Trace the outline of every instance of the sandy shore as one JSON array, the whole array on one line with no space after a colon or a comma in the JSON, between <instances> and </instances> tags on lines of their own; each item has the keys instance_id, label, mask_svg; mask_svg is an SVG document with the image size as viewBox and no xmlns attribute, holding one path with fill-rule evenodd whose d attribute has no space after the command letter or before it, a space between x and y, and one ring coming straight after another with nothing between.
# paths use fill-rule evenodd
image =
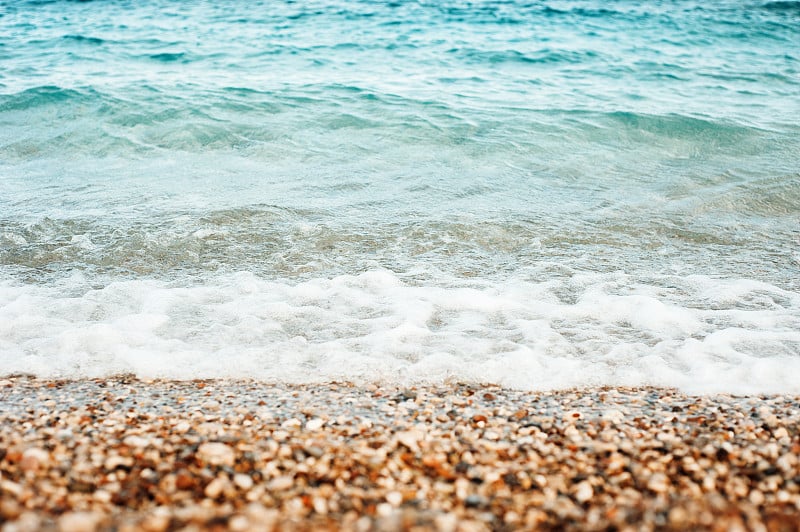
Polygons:
<instances>
[{"instance_id":1,"label":"sandy shore","mask_svg":"<svg viewBox=\"0 0 800 532\"><path fill-rule=\"evenodd\" d=\"M49 381L18 377L0 379L0 520L3 532L18 530L326 530L407 530L626 529L800 530L800 397L693 397L658 389L604 389L546 393L525 393L472 385L409 389L343 385L281 386L229 381L148 382L132 379Z\"/></svg>"}]
</instances>

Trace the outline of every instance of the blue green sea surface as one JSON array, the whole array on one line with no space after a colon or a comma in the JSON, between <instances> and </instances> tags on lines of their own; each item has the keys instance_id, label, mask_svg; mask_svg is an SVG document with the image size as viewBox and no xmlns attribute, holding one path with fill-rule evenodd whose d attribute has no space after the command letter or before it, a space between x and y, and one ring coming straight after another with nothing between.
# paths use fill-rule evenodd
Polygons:
<instances>
[{"instance_id":1,"label":"blue green sea surface","mask_svg":"<svg viewBox=\"0 0 800 532\"><path fill-rule=\"evenodd\" d=\"M403 0L211 1L124 0L82 1L0 1L0 373L89 378L123 373L168 378L235 377L280 382L346 381L403 383L490 382L522 390L627 384L673 386L692 392L800 392L800 1L790 0L617 0Z\"/></svg>"}]
</instances>

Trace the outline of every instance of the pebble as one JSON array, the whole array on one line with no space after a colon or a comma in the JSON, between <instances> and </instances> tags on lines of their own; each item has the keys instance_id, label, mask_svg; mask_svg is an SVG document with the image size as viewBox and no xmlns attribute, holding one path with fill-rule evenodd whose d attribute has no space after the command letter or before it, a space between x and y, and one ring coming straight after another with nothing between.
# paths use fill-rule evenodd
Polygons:
<instances>
[{"instance_id":1,"label":"pebble","mask_svg":"<svg viewBox=\"0 0 800 532\"><path fill-rule=\"evenodd\" d=\"M410 388L360 387L347 384L296 386L213 380L197 382L139 381L129 378L59 382L9 376L0 405L0 532L39 530L200 530L226 528L233 530L440 530L446 532L501 529L591 530L620 529L777 530L800 522L800 398L788 396L753 397L687 396L671 390L648 389L578 390L534 393L464 385Z\"/></svg>"},{"instance_id":2,"label":"pebble","mask_svg":"<svg viewBox=\"0 0 800 532\"><path fill-rule=\"evenodd\" d=\"M386 494L386 501L394 507L399 507L402 502L403 498L401 493L397 491L392 491Z\"/></svg>"},{"instance_id":3,"label":"pebble","mask_svg":"<svg viewBox=\"0 0 800 532\"><path fill-rule=\"evenodd\" d=\"M147 532L165 532L169 527L171 518L171 514L168 508L160 507L161 508L156 508L154 512L144 518L140 525L143 530Z\"/></svg>"},{"instance_id":4,"label":"pebble","mask_svg":"<svg viewBox=\"0 0 800 532\"><path fill-rule=\"evenodd\" d=\"M479 495L472 494L465 498L464 503L467 508L479 508L483 507L489 503L486 498Z\"/></svg>"},{"instance_id":5,"label":"pebble","mask_svg":"<svg viewBox=\"0 0 800 532\"><path fill-rule=\"evenodd\" d=\"M228 482L218 477L212 480L206 487L204 491L205 496L211 499L215 499L221 495Z\"/></svg>"},{"instance_id":6,"label":"pebble","mask_svg":"<svg viewBox=\"0 0 800 532\"><path fill-rule=\"evenodd\" d=\"M227 444L216 442L208 442L199 446L197 453L198 457L205 462L211 465L219 466L219 465L231 467L234 465L235 457L234 451Z\"/></svg>"},{"instance_id":7,"label":"pebble","mask_svg":"<svg viewBox=\"0 0 800 532\"><path fill-rule=\"evenodd\" d=\"M47 466L50 460L50 456L48 452L39 448L30 448L23 453L21 462L20 463L20 467L25 471L36 471Z\"/></svg>"},{"instance_id":8,"label":"pebble","mask_svg":"<svg viewBox=\"0 0 800 532\"><path fill-rule=\"evenodd\" d=\"M316 431L320 429L325 423L322 419L315 418L306 422L306 427L305 425L306 430L312 431Z\"/></svg>"},{"instance_id":9,"label":"pebble","mask_svg":"<svg viewBox=\"0 0 800 532\"><path fill-rule=\"evenodd\" d=\"M328 513L328 504L326 499L322 497L318 496L312 499L312 505L314 510L317 514L324 515Z\"/></svg>"},{"instance_id":10,"label":"pebble","mask_svg":"<svg viewBox=\"0 0 800 532\"><path fill-rule=\"evenodd\" d=\"M123 443L128 446L136 448L142 448L147 447L150 443L150 439L146 438L136 435L131 435L124 438Z\"/></svg>"},{"instance_id":11,"label":"pebble","mask_svg":"<svg viewBox=\"0 0 800 532\"><path fill-rule=\"evenodd\" d=\"M298 428L302 426L302 422L298 419L296 418L292 418L285 421L281 424L281 427L285 428L292 429Z\"/></svg>"},{"instance_id":12,"label":"pebble","mask_svg":"<svg viewBox=\"0 0 800 532\"><path fill-rule=\"evenodd\" d=\"M583 481L578 483L575 490L575 499L582 503L589 501L594 496L594 491L591 485L588 481Z\"/></svg>"},{"instance_id":13,"label":"pebble","mask_svg":"<svg viewBox=\"0 0 800 532\"><path fill-rule=\"evenodd\" d=\"M403 431L398 433L396 437L398 442L406 447L410 450L414 452L419 452L419 447L418 442L422 439L422 435L421 431L417 430L409 430L407 431Z\"/></svg>"},{"instance_id":14,"label":"pebble","mask_svg":"<svg viewBox=\"0 0 800 532\"><path fill-rule=\"evenodd\" d=\"M7 480L2 480L0 483L0 491L4 492L11 496L19 497L22 493L23 489L21 485L17 483Z\"/></svg>"},{"instance_id":15,"label":"pebble","mask_svg":"<svg viewBox=\"0 0 800 532\"><path fill-rule=\"evenodd\" d=\"M78 512L69 512L61 516L58 520L58 528L60 532L92 532L97 529L99 519L97 514L82 511Z\"/></svg>"},{"instance_id":16,"label":"pebble","mask_svg":"<svg viewBox=\"0 0 800 532\"><path fill-rule=\"evenodd\" d=\"M602 418L604 420L609 421L613 423L621 423L625 418L624 413L619 410L615 409L609 409L604 412Z\"/></svg>"},{"instance_id":17,"label":"pebble","mask_svg":"<svg viewBox=\"0 0 800 532\"><path fill-rule=\"evenodd\" d=\"M228 529L234 532L244 532L252 529L252 525L246 517L242 515L234 515L228 522Z\"/></svg>"},{"instance_id":18,"label":"pebble","mask_svg":"<svg viewBox=\"0 0 800 532\"><path fill-rule=\"evenodd\" d=\"M282 491L290 489L294 485L294 481L293 477L288 475L283 475L285 476L280 476L273 479L267 484L267 489L271 491Z\"/></svg>"},{"instance_id":19,"label":"pebble","mask_svg":"<svg viewBox=\"0 0 800 532\"><path fill-rule=\"evenodd\" d=\"M659 473L654 473L648 480L647 485L648 489L658 493L663 493L669 490L669 481L666 475Z\"/></svg>"},{"instance_id":20,"label":"pebble","mask_svg":"<svg viewBox=\"0 0 800 532\"><path fill-rule=\"evenodd\" d=\"M117 455L112 455L105 460L104 464L104 468L109 471L115 470L120 467L131 467L135 461L130 457L124 457Z\"/></svg>"},{"instance_id":21,"label":"pebble","mask_svg":"<svg viewBox=\"0 0 800 532\"><path fill-rule=\"evenodd\" d=\"M233 478L234 484L239 488L245 491L250 490L253 486L253 480L250 475L240 474L235 474Z\"/></svg>"}]
</instances>

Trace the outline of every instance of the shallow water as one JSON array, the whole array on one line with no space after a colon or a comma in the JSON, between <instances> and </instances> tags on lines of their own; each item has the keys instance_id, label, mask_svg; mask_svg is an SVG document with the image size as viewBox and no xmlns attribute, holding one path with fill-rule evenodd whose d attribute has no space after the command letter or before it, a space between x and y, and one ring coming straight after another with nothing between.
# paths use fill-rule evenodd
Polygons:
<instances>
[{"instance_id":1,"label":"shallow water","mask_svg":"<svg viewBox=\"0 0 800 532\"><path fill-rule=\"evenodd\" d=\"M1 371L66 377L123 373L180 378L224 376L291 382L338 380L402 382L489 381L522 390L608 384L677 386L690 391L799 392L800 358L800 3L794 2L559 2L193 2L17 2L0 4L0 356Z\"/></svg>"}]
</instances>

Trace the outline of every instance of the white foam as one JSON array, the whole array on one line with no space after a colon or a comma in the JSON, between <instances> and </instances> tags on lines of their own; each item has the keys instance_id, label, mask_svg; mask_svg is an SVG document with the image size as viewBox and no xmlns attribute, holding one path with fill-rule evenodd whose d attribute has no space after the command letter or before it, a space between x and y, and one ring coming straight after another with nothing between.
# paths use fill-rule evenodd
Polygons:
<instances>
[{"instance_id":1,"label":"white foam","mask_svg":"<svg viewBox=\"0 0 800 532\"><path fill-rule=\"evenodd\" d=\"M418 285L406 282L387 270L375 270L358 275L291 283L265 280L248 273L222 276L191 286L139 280L112 283L100 289L91 289L78 275L57 286L0 283L0 374L29 373L44 377L92 377L131 372L142 377L190 378L227 377L298 383L343 380L359 382L436 383L448 380L495 383L518 389L547 389L594 385L671 385L690 392L779 393L800 391L800 295L767 284L746 280L720 280L699 276L644 283L624 274L586 274L561 281L533 282L513 278L501 283L451 281Z\"/></svg>"}]
</instances>

